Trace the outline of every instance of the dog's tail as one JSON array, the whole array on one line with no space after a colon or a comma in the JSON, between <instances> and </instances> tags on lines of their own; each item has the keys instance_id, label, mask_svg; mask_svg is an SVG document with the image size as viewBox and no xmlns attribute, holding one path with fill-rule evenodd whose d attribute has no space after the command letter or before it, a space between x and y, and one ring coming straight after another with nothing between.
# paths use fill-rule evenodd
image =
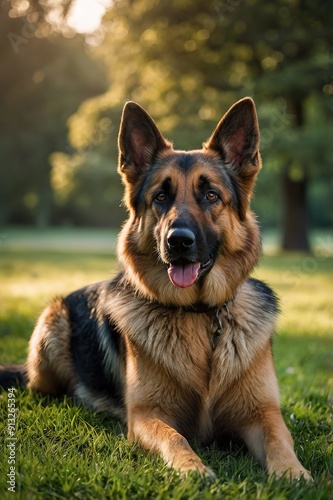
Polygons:
<instances>
[{"instance_id":1,"label":"dog's tail","mask_svg":"<svg viewBox=\"0 0 333 500\"><path fill-rule=\"evenodd\" d=\"M28 381L27 370L25 365L11 364L13 365L4 365L0 364L0 387L7 389L15 387L19 387L23 388L27 386Z\"/></svg>"}]
</instances>

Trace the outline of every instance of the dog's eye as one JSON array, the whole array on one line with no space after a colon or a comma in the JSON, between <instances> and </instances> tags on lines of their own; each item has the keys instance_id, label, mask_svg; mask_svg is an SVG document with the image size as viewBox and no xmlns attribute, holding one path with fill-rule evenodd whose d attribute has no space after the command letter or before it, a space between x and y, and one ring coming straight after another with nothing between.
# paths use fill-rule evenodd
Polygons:
<instances>
[{"instance_id":1,"label":"dog's eye","mask_svg":"<svg viewBox=\"0 0 333 500\"><path fill-rule=\"evenodd\" d=\"M205 196L206 200L208 200L210 202L214 202L218 200L218 195L214 191L211 191L207 192Z\"/></svg>"},{"instance_id":2,"label":"dog's eye","mask_svg":"<svg viewBox=\"0 0 333 500\"><path fill-rule=\"evenodd\" d=\"M162 191L160 191L155 195L154 200L154 201L158 202L162 202L166 201L166 194Z\"/></svg>"}]
</instances>

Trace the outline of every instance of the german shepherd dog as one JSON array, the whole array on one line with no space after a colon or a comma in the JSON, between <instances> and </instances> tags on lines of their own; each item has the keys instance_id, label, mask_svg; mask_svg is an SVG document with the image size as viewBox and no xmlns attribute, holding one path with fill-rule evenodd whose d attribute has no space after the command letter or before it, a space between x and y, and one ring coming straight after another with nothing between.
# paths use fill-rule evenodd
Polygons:
<instances>
[{"instance_id":1,"label":"german shepherd dog","mask_svg":"<svg viewBox=\"0 0 333 500\"><path fill-rule=\"evenodd\" d=\"M1 368L1 384L9 386L16 378L32 389L54 395L68 393L96 411L105 411L127 424L129 440L138 442L147 449L160 454L166 463L182 473L196 471L203 475L216 477L192 449L188 441L194 438L206 443L227 434L241 439L271 475L311 479L296 457L291 436L281 416L278 386L272 356L272 340L278 308L275 294L264 283L248 277L261 252L259 228L249 205L256 177L261 167L258 124L254 102L248 97L233 105L220 121L212 135L199 151L177 151L162 135L151 117L137 103L129 102L124 107L119 136L119 171L125 187L124 202L130 215L119 235L117 251L122 270L114 279L85 287L64 298L56 298L40 316L30 341L27 364Z\"/></svg>"}]
</instances>

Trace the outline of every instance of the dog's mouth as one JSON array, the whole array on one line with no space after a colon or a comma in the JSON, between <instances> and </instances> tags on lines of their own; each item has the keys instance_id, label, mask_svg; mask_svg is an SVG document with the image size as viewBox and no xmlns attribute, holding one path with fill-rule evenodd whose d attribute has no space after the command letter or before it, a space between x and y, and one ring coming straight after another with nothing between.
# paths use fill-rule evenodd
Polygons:
<instances>
[{"instance_id":1,"label":"dog's mouth","mask_svg":"<svg viewBox=\"0 0 333 500\"><path fill-rule=\"evenodd\" d=\"M181 288L186 288L194 284L198 277L208 270L211 265L211 258L205 263L195 262L184 260L178 260L175 262L171 262L168 267L168 274L171 282L174 285Z\"/></svg>"}]
</instances>

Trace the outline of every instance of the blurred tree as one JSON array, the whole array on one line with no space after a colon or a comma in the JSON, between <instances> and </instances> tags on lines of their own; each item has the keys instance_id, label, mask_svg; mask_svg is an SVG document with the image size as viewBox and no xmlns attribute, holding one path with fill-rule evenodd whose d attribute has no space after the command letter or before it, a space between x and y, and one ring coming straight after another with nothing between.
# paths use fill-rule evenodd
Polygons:
<instances>
[{"instance_id":1,"label":"blurred tree","mask_svg":"<svg viewBox=\"0 0 333 500\"><path fill-rule=\"evenodd\" d=\"M317 177L331 179L332 102L329 98L333 92L332 76L333 68L330 52L333 40L331 3L327 0L283 0L262 2L258 0L198 0L194 6L192 0L157 0L151 3L144 0L116 0L104 20L105 40L96 50L109 69L111 86L105 97L110 106L117 106L126 99L134 99L146 107L156 119L163 131L174 139L178 147L197 147L204 136L208 137L220 116L236 98L251 94L259 106L262 135L262 150L266 168L279 174L283 196L283 248L308 250L308 181ZM78 112L81 122L91 117L82 106ZM97 120L100 100L96 100L94 113Z\"/></svg>"},{"instance_id":2,"label":"blurred tree","mask_svg":"<svg viewBox=\"0 0 333 500\"><path fill-rule=\"evenodd\" d=\"M11 8L10 2L2 2L2 11L0 19L0 37L2 70L0 74L0 131L1 176L0 187L0 223L31 222L41 225L47 225L55 216L55 208L52 187L50 183L50 170L49 155L56 150L65 150L68 146L66 121L82 101L105 90L105 74L101 63L93 60L85 51L83 37L78 36L67 38L53 31L50 25L39 18L37 11L28 10L23 17L17 9Z\"/></svg>"},{"instance_id":3,"label":"blurred tree","mask_svg":"<svg viewBox=\"0 0 333 500\"><path fill-rule=\"evenodd\" d=\"M285 248L308 249L307 224L309 200L314 222L327 223L332 220L330 185L332 191L331 159L333 71L330 50L332 46L332 9L329 1L301 0L214 0L210 2L183 0L155 0L120 0L114 1L99 30L85 38L89 45L89 54L97 55L109 73L110 86L107 92L95 98L90 97L105 90L103 69L84 50L82 38L74 35L63 21L74 0L16 1L4 0L1 8L11 7L11 18L4 14L0 19L3 70L0 75L0 87L2 98L0 115L2 166L0 186L0 220L45 223L49 221L100 224L118 223L123 214L118 208L121 187L116 172L116 137L123 101L132 98L146 107L169 138L173 139L177 148L198 147L204 138L209 136L221 116L234 100L247 94L252 95L257 102L261 127L261 147L265 168L259 178L254 205L264 223L272 223L281 209L276 179L279 178L283 194L283 244ZM314 205L319 202L326 211L325 216ZM66 120L70 128L67 139Z\"/></svg>"},{"instance_id":4,"label":"blurred tree","mask_svg":"<svg viewBox=\"0 0 333 500\"><path fill-rule=\"evenodd\" d=\"M242 42L248 43L252 36L257 46L255 50L260 66L254 75L254 90L262 100L277 99L282 95L284 108L280 119L286 122L281 132L277 130L271 143L271 156L279 161L283 196L283 248L290 249L309 250L309 243L307 234L308 220L308 181L319 175L330 180L331 170L331 151L332 122L327 120L332 117L333 106L328 97L333 94L332 78L333 74L333 62L330 52L333 40L332 25L332 6L327 0L319 4L312 0L292 0L294 1L266 2L262 7L245 12L248 20L248 28L240 38ZM262 35L264 47L260 47L260 40L255 30ZM271 129L275 125L271 121Z\"/></svg>"},{"instance_id":5,"label":"blurred tree","mask_svg":"<svg viewBox=\"0 0 333 500\"><path fill-rule=\"evenodd\" d=\"M70 215L72 222L76 224L96 226L110 226L119 227L125 216L125 211L120 206L123 191L117 169L117 132L121 109L116 107L109 108L108 102L102 103L104 96L84 102L77 113L73 114L68 120L69 128L69 139L73 148L72 152L66 153L59 151L52 154L50 158L51 168L51 179L57 202L59 207L63 207L64 212ZM100 103L96 114L96 101ZM80 119L83 113L86 119Z\"/></svg>"}]
</instances>

